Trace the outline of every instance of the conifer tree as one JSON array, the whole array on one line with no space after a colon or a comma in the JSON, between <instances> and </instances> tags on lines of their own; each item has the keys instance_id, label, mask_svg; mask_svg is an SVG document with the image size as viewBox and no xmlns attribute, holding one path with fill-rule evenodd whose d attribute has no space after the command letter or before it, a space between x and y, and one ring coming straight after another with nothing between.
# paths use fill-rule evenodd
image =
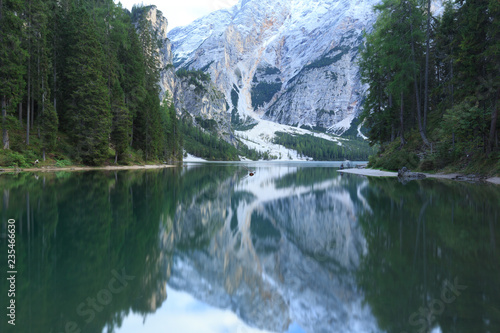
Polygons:
<instances>
[{"instance_id":1,"label":"conifer tree","mask_svg":"<svg viewBox=\"0 0 500 333\"><path fill-rule=\"evenodd\" d=\"M120 160L125 160L125 154L129 146L130 138L129 138L131 123L132 123L129 111L125 104L123 91L116 80L114 83L111 98L111 109L113 117L113 123L111 135L111 141L115 148L115 165Z\"/></svg>"},{"instance_id":2,"label":"conifer tree","mask_svg":"<svg viewBox=\"0 0 500 333\"><path fill-rule=\"evenodd\" d=\"M120 81L122 85L124 93L125 103L129 110L133 123L130 130L131 136L130 145L132 145L135 136L134 131L136 124L135 120L139 111L139 107L144 100L146 92L145 85L145 76L144 57L136 30L132 24L130 24L127 33L127 43L120 45L119 52L119 57L120 61L123 65Z\"/></svg>"},{"instance_id":3,"label":"conifer tree","mask_svg":"<svg viewBox=\"0 0 500 333\"><path fill-rule=\"evenodd\" d=\"M145 74L145 98L142 102L134 122L134 137L138 137L136 144L139 149L143 150L145 159L155 159L160 157L162 142L162 133L159 92L160 93L158 84L160 76L159 71L158 40L155 32L151 24L146 18L144 14L147 7L141 8L134 8L132 14L138 16L138 32L140 44L143 54Z\"/></svg>"},{"instance_id":4,"label":"conifer tree","mask_svg":"<svg viewBox=\"0 0 500 333\"><path fill-rule=\"evenodd\" d=\"M416 5L415 1L407 0L384 0L381 4L374 7L379 14L378 19L371 34L367 36L367 45L361 53L361 60L360 64L363 80L371 85L365 106L364 118L369 120L372 131L370 137L379 142L383 142L393 138L394 127L399 127L399 136L403 146L406 141L404 136L406 131L405 120L408 116L413 119L413 109L409 106L416 105L419 128L425 143L426 139L421 124L418 75L419 67L418 58L415 54L423 39L422 29L423 15Z\"/></svg>"},{"instance_id":5,"label":"conifer tree","mask_svg":"<svg viewBox=\"0 0 500 333\"><path fill-rule=\"evenodd\" d=\"M94 21L89 13L84 9L75 7L68 13L67 24L72 37L68 47L65 63L63 70L65 89L66 120L69 127L69 134L76 149L76 157L85 163L94 165L102 163L107 156L111 126L111 116L109 98L106 80L103 75L103 67L104 55Z\"/></svg>"},{"instance_id":6,"label":"conifer tree","mask_svg":"<svg viewBox=\"0 0 500 333\"><path fill-rule=\"evenodd\" d=\"M22 40L23 22L20 15L23 11L25 3L21 0L0 0L0 96L2 123L2 145L3 149L10 149L9 132L9 123L8 114L13 111L21 100L25 82L23 78L24 70L24 61L26 58L26 51L22 46Z\"/></svg>"}]
</instances>

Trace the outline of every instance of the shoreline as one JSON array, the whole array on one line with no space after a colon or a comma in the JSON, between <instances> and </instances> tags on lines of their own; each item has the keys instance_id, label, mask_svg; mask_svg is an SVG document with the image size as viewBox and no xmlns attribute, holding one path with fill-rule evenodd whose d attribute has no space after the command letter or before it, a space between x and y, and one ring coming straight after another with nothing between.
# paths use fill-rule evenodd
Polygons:
<instances>
[{"instance_id":1,"label":"shoreline","mask_svg":"<svg viewBox=\"0 0 500 333\"><path fill-rule=\"evenodd\" d=\"M384 171L373 169L356 169L352 168L350 169L338 170L338 172L343 173L355 174L359 175L377 177L398 177L398 172L392 172ZM458 173L442 174L434 174L422 173L428 178L442 179L455 180L456 177L462 175ZM493 184L500 185L500 177L492 177L485 179L485 181Z\"/></svg>"},{"instance_id":2,"label":"shoreline","mask_svg":"<svg viewBox=\"0 0 500 333\"><path fill-rule=\"evenodd\" d=\"M160 165L142 165L120 166L103 166L97 167L83 166L53 167L52 166L39 168L0 169L0 175L8 173L31 172L41 172L43 173L48 172L71 171L86 171L101 170L108 171L131 170L141 170L156 169L178 167L175 165L171 165L164 164ZM398 177L398 173L396 172L383 171L374 169L363 169L352 168L348 169L338 170L338 172L371 177ZM462 175L458 173L440 174L434 174L422 173L428 178L455 180L456 177ZM485 179L485 181L493 184L500 185L500 177L491 177Z\"/></svg>"},{"instance_id":3,"label":"shoreline","mask_svg":"<svg viewBox=\"0 0 500 333\"><path fill-rule=\"evenodd\" d=\"M118 170L138 170L155 169L176 167L176 165L133 165L129 166L101 166L97 167L83 166L54 167L29 168L9 169L0 169L0 175L6 173L31 172L48 172L71 171L82 171L105 170L111 170L109 171Z\"/></svg>"}]
</instances>

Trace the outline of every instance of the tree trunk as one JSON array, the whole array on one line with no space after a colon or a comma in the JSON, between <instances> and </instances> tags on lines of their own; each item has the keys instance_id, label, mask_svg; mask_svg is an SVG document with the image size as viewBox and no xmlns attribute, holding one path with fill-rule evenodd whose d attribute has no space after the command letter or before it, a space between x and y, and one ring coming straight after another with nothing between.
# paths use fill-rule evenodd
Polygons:
<instances>
[{"instance_id":1,"label":"tree trunk","mask_svg":"<svg viewBox=\"0 0 500 333\"><path fill-rule=\"evenodd\" d=\"M392 123L391 128L391 141L392 143L395 139L395 132L394 123ZM389 94L389 107L391 110L393 105L392 100L392 94ZM391 111L392 113L392 110Z\"/></svg>"},{"instance_id":2,"label":"tree trunk","mask_svg":"<svg viewBox=\"0 0 500 333\"><path fill-rule=\"evenodd\" d=\"M10 149L10 145L8 131L6 127L7 126L6 122L7 112L7 108L6 97L2 95L1 102L2 123L2 125L3 149Z\"/></svg>"},{"instance_id":3,"label":"tree trunk","mask_svg":"<svg viewBox=\"0 0 500 333\"><path fill-rule=\"evenodd\" d=\"M414 68L414 81L417 109L417 120L419 132L425 145L429 146L429 143L422 125L422 119L419 90L418 85L417 77L416 68ZM413 25L411 19L412 14L411 5L410 6L410 27L411 41L411 45L412 61L416 66L415 53L415 47L413 37Z\"/></svg>"},{"instance_id":4,"label":"tree trunk","mask_svg":"<svg viewBox=\"0 0 500 333\"><path fill-rule=\"evenodd\" d=\"M31 37L29 33L28 34L28 79L27 86L28 84L27 105L27 118L26 139L26 145L29 145L30 123L30 119L31 103L31 99L30 101L31 95ZM29 19L28 17L28 21L30 21Z\"/></svg>"},{"instance_id":5,"label":"tree trunk","mask_svg":"<svg viewBox=\"0 0 500 333\"><path fill-rule=\"evenodd\" d=\"M431 7L431 0L428 0L427 13L427 25L426 48L425 71L425 79L424 106L424 116L423 125L424 133L426 130L427 121L428 105L428 98L429 100L428 91L429 68L430 39L430 29Z\"/></svg>"},{"instance_id":6,"label":"tree trunk","mask_svg":"<svg viewBox=\"0 0 500 333\"><path fill-rule=\"evenodd\" d=\"M134 135L134 124L132 119L131 133L130 140L130 147L134 146L133 145Z\"/></svg>"},{"instance_id":7,"label":"tree trunk","mask_svg":"<svg viewBox=\"0 0 500 333\"><path fill-rule=\"evenodd\" d=\"M454 86L453 82L454 78L453 66L453 62L451 59L450 63L451 85L451 108L453 108L454 104ZM452 133L453 141L453 149L455 149L455 133L453 129ZM451 52L453 55L453 50Z\"/></svg>"},{"instance_id":8,"label":"tree trunk","mask_svg":"<svg viewBox=\"0 0 500 333\"><path fill-rule=\"evenodd\" d=\"M2 135L3 149L9 149L9 143L8 132L6 128L6 117L7 113L6 106L6 96L2 94L1 99L1 103L2 125ZM0 0L0 20L2 19L3 11L3 4L2 0ZM0 26L0 41L4 42L3 41L3 37L4 33L2 30L1 24Z\"/></svg>"},{"instance_id":9,"label":"tree trunk","mask_svg":"<svg viewBox=\"0 0 500 333\"><path fill-rule=\"evenodd\" d=\"M38 43L38 45L37 52L38 50L37 59L37 71L38 85L38 89L40 89L40 87L39 83L41 79L40 70L40 47ZM38 121L37 126L37 136L39 140L40 138L40 121ZM40 100L37 107L38 111L37 117L38 115L38 120L40 117ZM42 95L43 93L43 88L44 90L43 83L43 78L42 81ZM34 115L32 121L32 127L34 123L33 124ZM42 105L43 103L43 96L42 98ZM43 110L42 113L43 115Z\"/></svg>"},{"instance_id":10,"label":"tree trunk","mask_svg":"<svg viewBox=\"0 0 500 333\"><path fill-rule=\"evenodd\" d=\"M497 124L498 112L498 101L500 94L500 88L497 93L495 104L495 109L492 111L491 116L491 123L489 137L488 148L488 152L487 150L488 155L491 154L495 144L495 137Z\"/></svg>"},{"instance_id":11,"label":"tree trunk","mask_svg":"<svg viewBox=\"0 0 500 333\"><path fill-rule=\"evenodd\" d=\"M30 89L31 87L30 82L31 84L30 77L30 70L28 70L28 92L27 111L27 117L26 126L27 124L26 133L26 145L29 145L30 126L30 115L31 109L30 111L31 105L30 96L31 98Z\"/></svg>"},{"instance_id":12,"label":"tree trunk","mask_svg":"<svg viewBox=\"0 0 500 333\"><path fill-rule=\"evenodd\" d=\"M53 92L53 103L54 109L57 113L56 103L57 101L56 94L56 82L57 78L56 76L57 72L56 51L56 38L54 33L53 42L53 89L52 94ZM56 21L54 18L54 31L55 33L56 26Z\"/></svg>"},{"instance_id":13,"label":"tree trunk","mask_svg":"<svg viewBox=\"0 0 500 333\"><path fill-rule=\"evenodd\" d=\"M34 89L32 89L31 104L32 102L31 109L31 127L33 130L34 126L34 112L35 114L34 110L35 108L34 101L35 99L33 95L34 95Z\"/></svg>"},{"instance_id":14,"label":"tree trunk","mask_svg":"<svg viewBox=\"0 0 500 333\"><path fill-rule=\"evenodd\" d=\"M404 98L403 92L401 92L401 99L400 118L400 127L401 133L400 137L401 139L401 143L402 147L406 142L404 136L404 102L403 98Z\"/></svg>"}]
</instances>

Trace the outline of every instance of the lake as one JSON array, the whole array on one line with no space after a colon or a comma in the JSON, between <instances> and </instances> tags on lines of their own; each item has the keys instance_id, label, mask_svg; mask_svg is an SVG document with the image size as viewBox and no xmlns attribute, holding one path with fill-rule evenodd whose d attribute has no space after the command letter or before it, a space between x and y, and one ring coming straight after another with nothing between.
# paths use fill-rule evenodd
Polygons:
<instances>
[{"instance_id":1,"label":"lake","mask_svg":"<svg viewBox=\"0 0 500 333\"><path fill-rule=\"evenodd\" d=\"M184 167L150 170L0 174L0 254L1 332L96 332L137 333L176 332L239 333L262 332L444 332L500 332L500 186L432 180L412 181L402 185L396 178L373 178L337 173L338 163L187 163ZM15 249L15 263L7 261L8 249ZM15 303L13 327L10 306L13 299Z\"/></svg>"}]
</instances>

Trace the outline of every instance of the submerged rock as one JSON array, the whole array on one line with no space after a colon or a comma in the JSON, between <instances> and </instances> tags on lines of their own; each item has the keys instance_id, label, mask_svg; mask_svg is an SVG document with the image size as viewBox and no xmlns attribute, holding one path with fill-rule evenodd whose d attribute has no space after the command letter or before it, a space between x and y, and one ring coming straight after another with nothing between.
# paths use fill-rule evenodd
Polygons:
<instances>
[{"instance_id":1,"label":"submerged rock","mask_svg":"<svg viewBox=\"0 0 500 333\"><path fill-rule=\"evenodd\" d=\"M477 182L484 181L485 179L485 177L480 175L470 174L468 175L458 175L454 178L453 179L455 180L469 182Z\"/></svg>"},{"instance_id":2,"label":"submerged rock","mask_svg":"<svg viewBox=\"0 0 500 333\"><path fill-rule=\"evenodd\" d=\"M398 177L400 181L401 182L405 183L412 180L422 179L426 178L426 175L421 173L413 172L405 167L404 167L398 170Z\"/></svg>"}]
</instances>

